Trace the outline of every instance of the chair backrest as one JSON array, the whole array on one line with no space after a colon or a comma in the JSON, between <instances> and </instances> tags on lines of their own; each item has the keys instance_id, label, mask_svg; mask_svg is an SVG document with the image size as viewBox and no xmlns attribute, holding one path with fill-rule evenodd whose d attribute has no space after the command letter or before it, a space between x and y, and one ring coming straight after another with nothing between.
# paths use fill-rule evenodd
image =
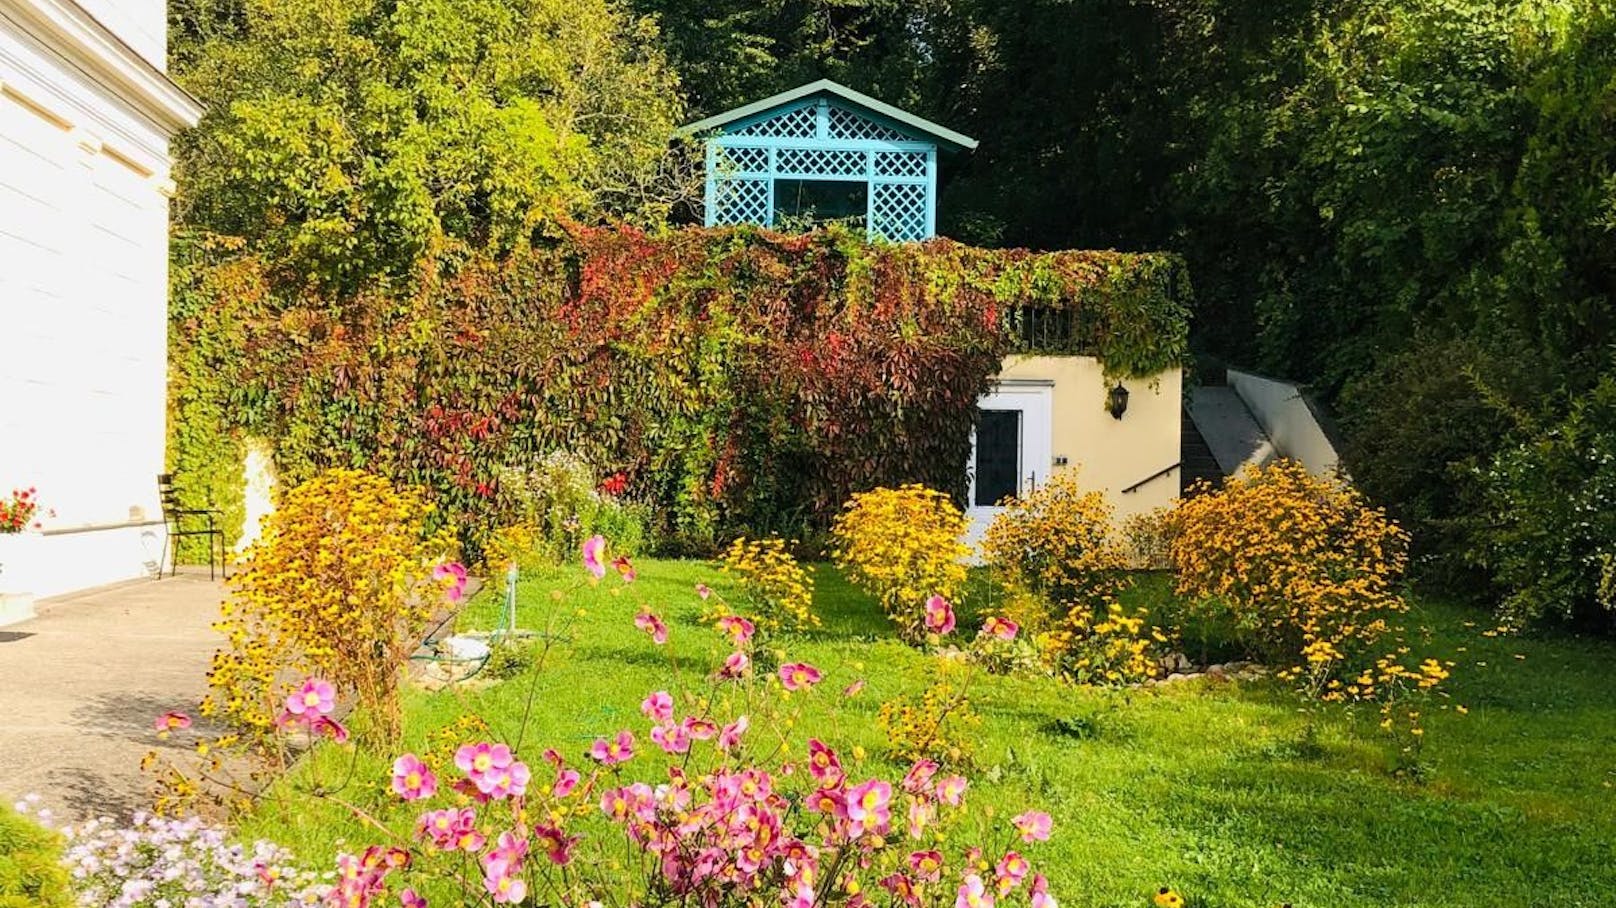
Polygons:
<instances>
[{"instance_id":1,"label":"chair backrest","mask_svg":"<svg viewBox=\"0 0 1616 908\"><path fill-rule=\"evenodd\" d=\"M157 480L161 505L165 518L170 517L172 512L180 509L181 505L178 496L178 491L175 487L172 473L158 474Z\"/></svg>"}]
</instances>

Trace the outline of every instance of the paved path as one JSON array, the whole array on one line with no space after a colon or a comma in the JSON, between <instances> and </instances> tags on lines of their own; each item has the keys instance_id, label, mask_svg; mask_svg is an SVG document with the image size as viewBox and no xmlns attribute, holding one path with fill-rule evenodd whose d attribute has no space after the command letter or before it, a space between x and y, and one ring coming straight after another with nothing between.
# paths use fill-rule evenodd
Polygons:
<instances>
[{"instance_id":1,"label":"paved path","mask_svg":"<svg viewBox=\"0 0 1616 908\"><path fill-rule=\"evenodd\" d=\"M153 720L166 710L192 711L205 690L205 674L220 637L213 629L223 585L184 570L178 577L134 582L40 602L36 619L0 629L0 795L12 800L26 793L38 793L61 820L76 820L98 815L123 816L150 805L150 780L138 768L142 756L155 748L181 755L188 749L179 742L161 743L154 736Z\"/></svg>"}]
</instances>

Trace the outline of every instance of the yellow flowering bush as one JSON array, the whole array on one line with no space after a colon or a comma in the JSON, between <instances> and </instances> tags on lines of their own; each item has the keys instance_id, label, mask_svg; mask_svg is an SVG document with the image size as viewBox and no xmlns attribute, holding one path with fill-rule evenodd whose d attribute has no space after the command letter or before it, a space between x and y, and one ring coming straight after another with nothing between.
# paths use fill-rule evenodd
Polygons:
<instances>
[{"instance_id":1,"label":"yellow flowering bush","mask_svg":"<svg viewBox=\"0 0 1616 908\"><path fill-rule=\"evenodd\" d=\"M1082 490L1075 469L1053 476L1046 485L1022 497L1011 499L989 527L982 542L982 552L996 579L1008 589L1030 593L1051 608L1042 625L1058 622L1068 607L1081 605L1101 612L1127 584L1128 554L1116 539L1112 529L1113 510L1100 492ZM1043 630L1038 625L1028 630Z\"/></svg>"},{"instance_id":2,"label":"yellow flowering bush","mask_svg":"<svg viewBox=\"0 0 1616 908\"><path fill-rule=\"evenodd\" d=\"M1281 461L1229 478L1221 489L1188 498L1167 518L1171 528L1171 555L1178 589L1190 609L1230 625L1242 644L1268 659L1292 664L1291 673L1327 683L1364 658L1395 626L1393 622L1407 607L1395 588L1407 564L1408 535L1352 487L1330 478L1315 477L1296 462Z\"/></svg>"},{"instance_id":3,"label":"yellow flowering bush","mask_svg":"<svg viewBox=\"0 0 1616 908\"><path fill-rule=\"evenodd\" d=\"M882 487L854 495L834 522L832 555L853 582L880 601L889 616L897 623L901 636L913 642L924 638L925 601L934 594L953 601L966 581L965 560L971 552L963 540L969 521L947 494L912 483L896 489Z\"/></svg>"},{"instance_id":4,"label":"yellow flowering bush","mask_svg":"<svg viewBox=\"0 0 1616 908\"><path fill-rule=\"evenodd\" d=\"M247 550L242 568L229 579L230 589L218 627L228 644L214 655L202 711L239 725L252 738L263 742L271 735L293 676L310 675L328 680L339 693L355 697L366 721L360 731L367 741L382 747L396 741L400 727L398 691L400 673L417 644L424 622L443 605L446 587L458 579L435 571L451 548L451 533L426 530L432 506L415 490L395 490L385 479L358 470L330 470L287 492L266 521L260 538Z\"/></svg>"},{"instance_id":5,"label":"yellow flowering bush","mask_svg":"<svg viewBox=\"0 0 1616 908\"><path fill-rule=\"evenodd\" d=\"M1148 623L1148 613L1142 608L1129 613L1120 603L1112 602L1097 613L1083 607L1071 608L1063 625L1037 636L1037 644L1046 662L1060 675L1081 684L1110 685L1133 684L1161 675L1160 648L1170 640L1161 629Z\"/></svg>"},{"instance_id":6,"label":"yellow flowering bush","mask_svg":"<svg viewBox=\"0 0 1616 908\"><path fill-rule=\"evenodd\" d=\"M772 536L763 539L737 538L723 553L720 564L722 570L737 579L751 602L752 618L767 629L785 628L806 629L819 626L820 621L813 611L813 580L790 553L784 540Z\"/></svg>"},{"instance_id":7,"label":"yellow flowering bush","mask_svg":"<svg viewBox=\"0 0 1616 908\"><path fill-rule=\"evenodd\" d=\"M982 720L971 706L970 699L963 687L948 679L941 679L917 695L904 695L882 703L878 717L880 726L887 736L889 753L894 759L910 761L930 759L944 766L970 766L977 729Z\"/></svg>"},{"instance_id":8,"label":"yellow flowering bush","mask_svg":"<svg viewBox=\"0 0 1616 908\"><path fill-rule=\"evenodd\" d=\"M1044 662L1050 669L1078 683L1121 684L1146 680L1158 674L1157 644L1167 642L1160 630L1147 624L1145 612L1127 613L1116 599L1129 584L1130 555L1113 530L1113 510L1099 491L1083 491L1075 470L1056 475L1043 487L1008 503L986 532L981 549L998 583L1008 592L1006 610L1033 638Z\"/></svg>"}]
</instances>

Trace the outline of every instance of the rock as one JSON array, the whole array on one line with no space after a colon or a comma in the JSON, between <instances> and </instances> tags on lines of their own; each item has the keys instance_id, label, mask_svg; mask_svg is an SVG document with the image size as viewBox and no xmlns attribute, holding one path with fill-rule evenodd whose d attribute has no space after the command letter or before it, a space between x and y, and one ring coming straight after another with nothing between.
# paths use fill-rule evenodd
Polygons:
<instances>
[{"instance_id":1,"label":"rock","mask_svg":"<svg viewBox=\"0 0 1616 908\"><path fill-rule=\"evenodd\" d=\"M1187 677L1183 673L1173 672L1165 679L1165 683L1173 683L1183 681Z\"/></svg>"}]
</instances>

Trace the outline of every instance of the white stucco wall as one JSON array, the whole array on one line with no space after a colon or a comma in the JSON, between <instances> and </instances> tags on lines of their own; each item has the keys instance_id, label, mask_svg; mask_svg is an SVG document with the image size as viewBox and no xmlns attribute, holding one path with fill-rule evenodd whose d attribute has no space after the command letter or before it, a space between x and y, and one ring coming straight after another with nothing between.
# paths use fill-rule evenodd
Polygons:
<instances>
[{"instance_id":1,"label":"white stucco wall","mask_svg":"<svg viewBox=\"0 0 1616 908\"><path fill-rule=\"evenodd\" d=\"M0 0L0 316L6 351L0 358L0 489L35 485L43 505L55 513L43 517L44 534L7 568L2 588L49 595L143 575L161 552L162 530L155 476L163 470L166 381L169 138L175 126L161 106L141 91L154 85L182 97L156 70L129 52L140 43L161 54L162 3L106 3L129 15L129 48L114 41L78 7L42 0Z\"/></svg>"},{"instance_id":2,"label":"white stucco wall","mask_svg":"<svg viewBox=\"0 0 1616 908\"><path fill-rule=\"evenodd\" d=\"M1269 439L1278 456L1300 461L1313 475L1326 475L1336 470L1340 464L1340 456L1302 397L1300 387L1293 383L1269 378L1229 368L1226 380L1239 396Z\"/></svg>"},{"instance_id":3,"label":"white stucco wall","mask_svg":"<svg viewBox=\"0 0 1616 908\"><path fill-rule=\"evenodd\" d=\"M1179 473L1176 469L1126 494L1122 490L1180 461L1182 376L1179 370L1166 371L1152 379L1123 381L1130 393L1127 411L1119 421L1105 410L1107 385L1100 362L1091 356L1021 356L1007 358L999 377L1008 381L1048 381L1053 383L1052 472L1079 468L1082 486L1103 491L1115 511L1119 523L1127 517L1171 505L1179 493Z\"/></svg>"}]
</instances>

